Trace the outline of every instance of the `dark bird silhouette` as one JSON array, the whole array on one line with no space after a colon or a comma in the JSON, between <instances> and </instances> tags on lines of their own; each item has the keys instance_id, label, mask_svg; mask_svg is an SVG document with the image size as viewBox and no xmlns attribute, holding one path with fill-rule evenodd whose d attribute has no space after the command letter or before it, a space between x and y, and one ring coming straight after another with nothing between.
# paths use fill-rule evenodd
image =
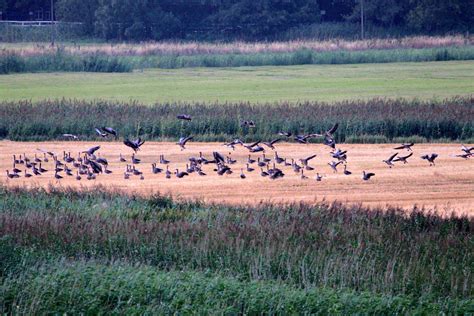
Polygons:
<instances>
[{"instance_id":1,"label":"dark bird silhouette","mask_svg":"<svg viewBox=\"0 0 474 316\"><path fill-rule=\"evenodd\" d=\"M177 115L177 118L181 120L189 121L193 120L192 119L190 115L183 114L179 114L181 115Z\"/></svg>"},{"instance_id":2,"label":"dark bird silhouette","mask_svg":"<svg viewBox=\"0 0 474 316\"><path fill-rule=\"evenodd\" d=\"M364 181L368 181L371 177L375 176L375 173L366 173L366 171L363 171L363 175L362 178Z\"/></svg>"},{"instance_id":3,"label":"dark bird silhouette","mask_svg":"<svg viewBox=\"0 0 474 316\"><path fill-rule=\"evenodd\" d=\"M11 179L15 178L19 178L20 176L16 173L9 173L9 170L7 170L6 169L7 177Z\"/></svg>"},{"instance_id":4,"label":"dark bird silhouette","mask_svg":"<svg viewBox=\"0 0 474 316\"><path fill-rule=\"evenodd\" d=\"M414 144L413 142L411 143L404 143L399 146L394 148L396 150L400 150L405 149L409 151L412 151L411 147L415 145Z\"/></svg>"},{"instance_id":5,"label":"dark bird silhouette","mask_svg":"<svg viewBox=\"0 0 474 316\"><path fill-rule=\"evenodd\" d=\"M88 151L84 151L81 153L85 153L89 155L90 156L92 156L99 148L100 150L100 146L96 146L94 147L93 147L87 150Z\"/></svg>"},{"instance_id":6,"label":"dark bird silhouette","mask_svg":"<svg viewBox=\"0 0 474 316\"><path fill-rule=\"evenodd\" d=\"M126 139L124 140L124 144L129 147L133 149L135 153L136 152L137 152L141 146L146 142L139 137L138 139L131 141L133 140Z\"/></svg>"},{"instance_id":7,"label":"dark bird silhouette","mask_svg":"<svg viewBox=\"0 0 474 316\"><path fill-rule=\"evenodd\" d=\"M398 162L399 161L403 162L404 164L408 163L407 159L413 155L413 152L411 152L411 153L405 156L399 156L393 159L394 162Z\"/></svg>"},{"instance_id":8,"label":"dark bird silhouette","mask_svg":"<svg viewBox=\"0 0 474 316\"><path fill-rule=\"evenodd\" d=\"M347 170L347 165L344 165L344 174L346 175L350 175L353 173L351 171Z\"/></svg>"},{"instance_id":9,"label":"dark bird silhouette","mask_svg":"<svg viewBox=\"0 0 474 316\"><path fill-rule=\"evenodd\" d=\"M384 160L381 160L389 166L389 168L392 168L394 166L393 162L394 158L399 154L398 153L392 154L388 159Z\"/></svg>"},{"instance_id":10,"label":"dark bird silhouette","mask_svg":"<svg viewBox=\"0 0 474 316\"><path fill-rule=\"evenodd\" d=\"M337 172L337 166L343 162L341 161L337 162L337 163L333 161L327 164L332 168L335 173Z\"/></svg>"},{"instance_id":11,"label":"dark bird silhouette","mask_svg":"<svg viewBox=\"0 0 474 316\"><path fill-rule=\"evenodd\" d=\"M282 140L283 139L278 138L278 139L273 140L269 142L263 142L263 144L270 148L274 150L275 149L274 144Z\"/></svg>"},{"instance_id":12,"label":"dark bird silhouette","mask_svg":"<svg viewBox=\"0 0 474 316\"><path fill-rule=\"evenodd\" d=\"M194 138L192 137L194 136L190 136L186 137L181 137L178 142L177 144L181 147L181 150L184 150L185 148L186 143Z\"/></svg>"},{"instance_id":13,"label":"dark bird silhouette","mask_svg":"<svg viewBox=\"0 0 474 316\"><path fill-rule=\"evenodd\" d=\"M69 134L65 133L67 134L62 134L62 136L68 139L77 140L78 138L78 136L71 134Z\"/></svg>"},{"instance_id":14,"label":"dark bird silhouette","mask_svg":"<svg viewBox=\"0 0 474 316\"><path fill-rule=\"evenodd\" d=\"M468 154L470 154L473 150L474 152L474 146L472 147L468 147L463 144L461 147L461 150Z\"/></svg>"},{"instance_id":15,"label":"dark bird silhouette","mask_svg":"<svg viewBox=\"0 0 474 316\"><path fill-rule=\"evenodd\" d=\"M184 176L188 176L188 173L183 171L181 172L178 171L180 170L176 169L175 173L178 178L183 178Z\"/></svg>"},{"instance_id":16,"label":"dark bird silhouette","mask_svg":"<svg viewBox=\"0 0 474 316\"><path fill-rule=\"evenodd\" d=\"M95 132L98 133L96 134L104 138L107 137L108 134L104 132L97 128L95 128Z\"/></svg>"},{"instance_id":17,"label":"dark bird silhouette","mask_svg":"<svg viewBox=\"0 0 474 316\"><path fill-rule=\"evenodd\" d=\"M240 178L243 179L247 178L246 177L246 176L243 171L243 167L241 170Z\"/></svg>"},{"instance_id":18,"label":"dark bird silhouette","mask_svg":"<svg viewBox=\"0 0 474 316\"><path fill-rule=\"evenodd\" d=\"M254 122L255 121L249 120L249 121L247 120L243 120L245 121L241 121L240 126L243 127L247 127L254 128L256 126Z\"/></svg>"},{"instance_id":19,"label":"dark bird silhouette","mask_svg":"<svg viewBox=\"0 0 474 316\"><path fill-rule=\"evenodd\" d=\"M426 160L430 163L430 166L434 166L435 164L435 160L438 156L438 154L434 153L433 153L430 155L427 154L420 157L423 159Z\"/></svg>"},{"instance_id":20,"label":"dark bird silhouette","mask_svg":"<svg viewBox=\"0 0 474 316\"><path fill-rule=\"evenodd\" d=\"M287 137L291 137L293 135L291 134L293 133L289 132L280 131L278 134L278 135Z\"/></svg>"},{"instance_id":21,"label":"dark bird silhouette","mask_svg":"<svg viewBox=\"0 0 474 316\"><path fill-rule=\"evenodd\" d=\"M243 145L243 143L240 139L236 139L231 142L227 143L226 143L223 145L231 148L234 150L235 150L235 146L238 145Z\"/></svg>"},{"instance_id":22,"label":"dark bird silhouette","mask_svg":"<svg viewBox=\"0 0 474 316\"><path fill-rule=\"evenodd\" d=\"M112 129L114 128L108 127L102 127L102 129L101 127L102 131L106 133L114 136L117 137L117 133L116 130Z\"/></svg>"}]
</instances>

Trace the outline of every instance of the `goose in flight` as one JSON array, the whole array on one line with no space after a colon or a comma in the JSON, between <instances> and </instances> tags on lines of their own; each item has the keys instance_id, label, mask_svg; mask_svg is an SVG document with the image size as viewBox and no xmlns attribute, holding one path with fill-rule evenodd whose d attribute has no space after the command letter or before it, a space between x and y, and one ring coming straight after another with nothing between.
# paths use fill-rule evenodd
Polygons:
<instances>
[{"instance_id":1,"label":"goose in flight","mask_svg":"<svg viewBox=\"0 0 474 316\"><path fill-rule=\"evenodd\" d=\"M340 161L345 161L347 158L347 150L342 151L342 150L338 148L336 151L333 151L331 152L332 158L338 159Z\"/></svg>"},{"instance_id":2,"label":"goose in flight","mask_svg":"<svg viewBox=\"0 0 474 316\"><path fill-rule=\"evenodd\" d=\"M235 150L235 146L238 145L244 145L242 141L240 139L236 139L231 142L227 143L226 143L223 145L231 148L233 149L231 150Z\"/></svg>"},{"instance_id":3,"label":"goose in flight","mask_svg":"<svg viewBox=\"0 0 474 316\"><path fill-rule=\"evenodd\" d=\"M307 170L313 170L313 168L308 165L309 161L318 155L311 155L311 156L304 158L300 159L301 163L306 169Z\"/></svg>"},{"instance_id":4,"label":"goose in flight","mask_svg":"<svg viewBox=\"0 0 474 316\"><path fill-rule=\"evenodd\" d=\"M337 166L343 162L341 161L337 162L337 163L333 161L327 164L333 169L334 173L338 172L337 171Z\"/></svg>"},{"instance_id":5,"label":"goose in flight","mask_svg":"<svg viewBox=\"0 0 474 316\"><path fill-rule=\"evenodd\" d=\"M282 141L282 139L280 138L273 140L269 142L264 142L262 143L268 147L273 150L275 149L274 144L280 141Z\"/></svg>"},{"instance_id":6,"label":"goose in flight","mask_svg":"<svg viewBox=\"0 0 474 316\"><path fill-rule=\"evenodd\" d=\"M368 181L371 177L375 176L375 173L370 173L372 172L367 173L366 171L363 171L363 175L362 178L364 181Z\"/></svg>"},{"instance_id":7,"label":"goose in flight","mask_svg":"<svg viewBox=\"0 0 474 316\"><path fill-rule=\"evenodd\" d=\"M117 131L110 127L102 127L101 130L107 134L113 135L113 136L117 137Z\"/></svg>"},{"instance_id":8,"label":"goose in flight","mask_svg":"<svg viewBox=\"0 0 474 316\"><path fill-rule=\"evenodd\" d=\"M461 150L468 154L471 154L472 151L474 151L474 146L470 147L466 147L464 144L461 146Z\"/></svg>"},{"instance_id":9,"label":"goose in flight","mask_svg":"<svg viewBox=\"0 0 474 316\"><path fill-rule=\"evenodd\" d=\"M189 115L185 114L179 114L181 115L177 115L177 119L188 121L191 121L192 119L193 118Z\"/></svg>"},{"instance_id":10,"label":"goose in flight","mask_svg":"<svg viewBox=\"0 0 474 316\"><path fill-rule=\"evenodd\" d=\"M135 153L136 152L137 152L142 145L146 142L139 137L138 139L134 140L125 139L124 142L125 145L133 149Z\"/></svg>"},{"instance_id":11,"label":"goose in flight","mask_svg":"<svg viewBox=\"0 0 474 316\"><path fill-rule=\"evenodd\" d=\"M293 133L289 132L280 131L278 134L278 135L287 137L291 137L293 135L291 134Z\"/></svg>"},{"instance_id":12,"label":"goose in flight","mask_svg":"<svg viewBox=\"0 0 474 316\"><path fill-rule=\"evenodd\" d=\"M178 142L177 144L180 146L181 150L184 150L185 148L186 143L194 138L192 137L194 136L190 136L186 137L181 137Z\"/></svg>"},{"instance_id":13,"label":"goose in flight","mask_svg":"<svg viewBox=\"0 0 474 316\"><path fill-rule=\"evenodd\" d=\"M394 148L395 150L399 150L406 149L409 151L412 151L411 147L415 145L414 144L413 142L409 143L404 143L399 146Z\"/></svg>"},{"instance_id":14,"label":"goose in flight","mask_svg":"<svg viewBox=\"0 0 474 316\"><path fill-rule=\"evenodd\" d=\"M393 161L394 162L396 162L400 161L404 163L404 164L408 163L407 159L413 155L413 152L411 152L411 153L405 156L399 156L394 158Z\"/></svg>"},{"instance_id":15,"label":"goose in flight","mask_svg":"<svg viewBox=\"0 0 474 316\"><path fill-rule=\"evenodd\" d=\"M69 139L74 140L78 140L78 136L74 135L75 134L71 134L65 133L67 134L62 134L63 137Z\"/></svg>"},{"instance_id":16,"label":"goose in flight","mask_svg":"<svg viewBox=\"0 0 474 316\"><path fill-rule=\"evenodd\" d=\"M421 156L421 159L427 160L430 164L430 166L434 166L435 164L435 160L438 156L438 154L434 153L433 153L430 155L426 154L426 155Z\"/></svg>"},{"instance_id":17,"label":"goose in flight","mask_svg":"<svg viewBox=\"0 0 474 316\"><path fill-rule=\"evenodd\" d=\"M398 151L397 153L391 155L388 159L384 160L381 160L389 166L389 168L391 168L395 165L393 163L394 158L398 155Z\"/></svg>"},{"instance_id":18,"label":"goose in flight","mask_svg":"<svg viewBox=\"0 0 474 316\"><path fill-rule=\"evenodd\" d=\"M100 149L100 146L94 146L96 147L92 147L87 150L88 151L84 151L81 153L85 153L90 156L93 156L95 152L99 149Z\"/></svg>"}]
</instances>

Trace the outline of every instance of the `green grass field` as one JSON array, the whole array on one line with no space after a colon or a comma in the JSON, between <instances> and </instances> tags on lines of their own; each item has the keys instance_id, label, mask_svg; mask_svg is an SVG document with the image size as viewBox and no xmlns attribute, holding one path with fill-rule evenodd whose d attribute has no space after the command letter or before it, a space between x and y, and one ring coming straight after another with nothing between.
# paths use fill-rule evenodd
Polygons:
<instances>
[{"instance_id":1,"label":"green grass field","mask_svg":"<svg viewBox=\"0 0 474 316\"><path fill-rule=\"evenodd\" d=\"M0 100L13 100L30 99L34 101L50 98L102 99L128 101L132 99L147 103L167 101L235 101L268 102L284 100L292 101L305 100L332 101L351 99L367 99L377 97L397 98L401 97L426 99L451 97L457 95L465 95L474 94L474 62L470 61L451 62L402 63L342 65L315 65L275 67L207 68L193 68L172 70L154 69L130 73L47 73L4 75L0 76Z\"/></svg>"}]
</instances>

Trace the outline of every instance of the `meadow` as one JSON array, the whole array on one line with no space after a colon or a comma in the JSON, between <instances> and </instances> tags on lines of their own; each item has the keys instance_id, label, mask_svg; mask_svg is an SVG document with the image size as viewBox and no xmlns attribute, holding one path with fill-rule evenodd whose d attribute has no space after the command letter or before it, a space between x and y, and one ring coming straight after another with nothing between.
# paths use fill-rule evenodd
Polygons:
<instances>
[{"instance_id":1,"label":"meadow","mask_svg":"<svg viewBox=\"0 0 474 316\"><path fill-rule=\"evenodd\" d=\"M459 158L461 144L474 146L474 61L472 36L446 36L356 41L334 40L294 40L286 42L248 43L64 43L55 48L42 43L0 44L0 257L0 314L232 314L401 315L474 314L474 208L472 157ZM285 178L273 180L261 176L259 168L252 172L247 170L248 151L241 147L231 150L222 144L239 137L243 142L275 140L281 130L295 134L322 133L338 122L339 127L334 135L338 148L348 151L347 168L353 173L334 172L327 164L332 158L319 137L302 146L289 137L275 146L280 156L294 161L316 154L311 163L315 170L305 169L306 179L284 164ZM12 170L12 155L43 159L43 151L53 151L60 159L66 151L73 156L98 144L97 157L108 159L108 172L90 180L58 172L63 178L54 178L55 160L43 161L43 174L25 178L25 165L16 164L21 170L19 179L5 176L5 170ZM214 150L237 160L232 173L220 176L213 171L214 165L203 165L206 177L193 173L183 178L153 173L150 166L163 153L170 161L170 170L186 170L189 156L211 157ZM132 152L122 142L126 137L146 139L133 165L143 173L125 180L124 171ZM401 142L414 142L413 155L407 164L398 163L391 169L384 162ZM118 138L100 138L93 129L109 125L118 131ZM185 134L195 136L182 151L174 142ZM433 167L419 156L436 152L440 154ZM65 141L63 133L77 134L80 141ZM360 177L363 171L376 173L368 182ZM193 120L184 122L175 117L180 114L190 114ZM255 121L255 128L240 125L244 120ZM266 148L267 158L273 158L274 152Z\"/></svg>"},{"instance_id":2,"label":"meadow","mask_svg":"<svg viewBox=\"0 0 474 316\"><path fill-rule=\"evenodd\" d=\"M60 98L88 100L137 101L150 104L158 102L233 102L244 101L248 102L307 101L323 101L330 102L346 100L379 98L440 99L461 95L470 95L474 93L474 61L452 61L446 62L401 63L342 65L314 65L279 67L200 68L191 68L171 70L158 69L138 71L131 73L49 73L0 75L0 99L4 101L25 100L35 101Z\"/></svg>"},{"instance_id":3,"label":"meadow","mask_svg":"<svg viewBox=\"0 0 474 316\"><path fill-rule=\"evenodd\" d=\"M470 266L473 260L473 219L453 215L445 217L417 209L408 212L394 208L369 210L364 208L324 203L316 205L296 204L283 205L233 206L186 201L178 202L166 196L156 195L147 198L107 190L99 187L77 190L49 188L49 193L44 190L0 187L0 278L0 312L5 313L144 313L152 311L172 312L236 313L403 314L468 314L473 312L473 274Z\"/></svg>"}]
</instances>

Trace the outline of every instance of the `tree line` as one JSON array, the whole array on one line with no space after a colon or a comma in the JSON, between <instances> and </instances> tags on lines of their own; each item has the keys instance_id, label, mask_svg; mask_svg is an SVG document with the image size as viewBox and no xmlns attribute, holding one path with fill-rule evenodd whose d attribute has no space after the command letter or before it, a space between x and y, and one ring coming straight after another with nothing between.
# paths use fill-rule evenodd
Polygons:
<instances>
[{"instance_id":1,"label":"tree line","mask_svg":"<svg viewBox=\"0 0 474 316\"><path fill-rule=\"evenodd\" d=\"M369 27L376 27L388 30L397 29L412 33L434 34L472 31L474 24L474 0L299 0L117 0L54 0L55 19L70 22L82 22L84 35L107 40L132 40L132 41L191 38L260 40L271 39L277 35L296 28L303 29L310 25L337 23L348 25L360 22L361 7L363 7L365 25ZM0 9L3 13L3 18L29 19L33 18L31 13L40 10L50 13L50 0L0 0Z\"/></svg>"}]
</instances>

